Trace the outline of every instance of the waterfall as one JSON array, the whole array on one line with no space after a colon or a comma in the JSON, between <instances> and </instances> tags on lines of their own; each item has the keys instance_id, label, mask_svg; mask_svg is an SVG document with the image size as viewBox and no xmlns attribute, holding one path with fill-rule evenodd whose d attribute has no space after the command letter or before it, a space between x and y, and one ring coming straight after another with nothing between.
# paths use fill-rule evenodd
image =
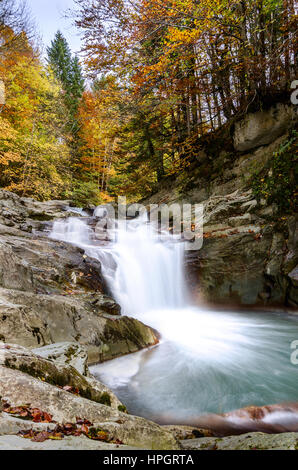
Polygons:
<instances>
[{"instance_id":1,"label":"waterfall","mask_svg":"<svg viewBox=\"0 0 298 470\"><path fill-rule=\"evenodd\" d=\"M263 312L237 312L208 310L190 305L184 279L184 245L168 233L161 233L143 216L133 220L119 222L115 230L110 232L110 240L102 241L96 235L95 224L106 212L99 207L94 218L72 218L55 221L50 237L82 247L88 256L98 259L101 263L103 274L114 297L121 306L124 314L135 317L158 331L161 337L159 346L91 367L91 372L101 381L112 388L132 413L168 424L177 421L191 422L193 417L208 413L223 413L250 405L264 405L289 401L297 401L297 370L290 360L290 343L298 337L298 318L267 314Z\"/></svg>"},{"instance_id":2,"label":"waterfall","mask_svg":"<svg viewBox=\"0 0 298 470\"><path fill-rule=\"evenodd\" d=\"M83 246L88 245L91 241L92 231L82 219L75 217L71 217L65 220L58 220L54 222L52 231L50 237L54 239L67 242L79 246Z\"/></svg>"},{"instance_id":3,"label":"waterfall","mask_svg":"<svg viewBox=\"0 0 298 470\"><path fill-rule=\"evenodd\" d=\"M119 226L117 233L117 241L113 248L114 259L117 266L114 279L109 279L110 287L116 299L122 307L126 314L137 315L145 311L160 309L182 307L186 301L186 291L184 283L183 256L184 251L182 243L174 243L170 240L161 241L152 228L141 218Z\"/></svg>"},{"instance_id":4,"label":"waterfall","mask_svg":"<svg viewBox=\"0 0 298 470\"><path fill-rule=\"evenodd\" d=\"M147 221L147 217L143 216L134 220L128 221L119 221L115 234L115 241L107 247L94 243L94 232L83 219L71 217L65 221L56 221L51 232L51 238L72 243L85 249L88 255L97 259L101 262L103 275L116 301L121 305L123 313L137 317L141 313L153 310L182 308L187 302L187 291L184 279L184 244L163 233L162 237ZM95 213L99 214L100 208Z\"/></svg>"}]
</instances>

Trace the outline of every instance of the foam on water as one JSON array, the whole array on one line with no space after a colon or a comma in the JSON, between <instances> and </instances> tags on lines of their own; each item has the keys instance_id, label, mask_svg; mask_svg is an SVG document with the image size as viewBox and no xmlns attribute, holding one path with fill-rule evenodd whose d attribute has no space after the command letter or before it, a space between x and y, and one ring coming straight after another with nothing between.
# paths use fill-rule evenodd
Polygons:
<instances>
[{"instance_id":1,"label":"foam on water","mask_svg":"<svg viewBox=\"0 0 298 470\"><path fill-rule=\"evenodd\" d=\"M137 318L159 331L162 342L157 347L93 367L92 372L101 380L113 389L132 412L147 417L168 422L179 415L183 421L194 415L226 412L249 405L260 405L298 400L297 381L298 369L290 362L291 342L298 338L298 318L257 312L227 312L211 311L191 305L185 283L184 264L184 245L165 234L161 239L154 228L147 223L147 218L143 216L127 223L120 222L115 232L115 241L107 245L95 243L94 232L84 220L75 218L55 222L51 236L74 244L84 248L87 254L101 261L103 274L114 297L122 307L123 313ZM99 218L105 214L102 208L98 208L96 213Z\"/></svg>"}]
</instances>

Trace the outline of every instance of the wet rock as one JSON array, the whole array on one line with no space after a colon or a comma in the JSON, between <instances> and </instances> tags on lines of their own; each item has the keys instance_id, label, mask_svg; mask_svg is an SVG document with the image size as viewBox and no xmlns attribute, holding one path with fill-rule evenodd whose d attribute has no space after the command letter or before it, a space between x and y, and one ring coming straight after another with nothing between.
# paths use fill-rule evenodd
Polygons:
<instances>
[{"instance_id":1,"label":"wet rock","mask_svg":"<svg viewBox=\"0 0 298 470\"><path fill-rule=\"evenodd\" d=\"M292 284L296 287L298 287L298 264L288 275L291 280Z\"/></svg>"},{"instance_id":2,"label":"wet rock","mask_svg":"<svg viewBox=\"0 0 298 470\"><path fill-rule=\"evenodd\" d=\"M298 303L298 266L296 266L288 275L289 278L291 283L288 294L288 299L291 306L296 307L297 307Z\"/></svg>"},{"instance_id":3,"label":"wet rock","mask_svg":"<svg viewBox=\"0 0 298 470\"><path fill-rule=\"evenodd\" d=\"M121 314L121 309L120 305L115 302L111 297L100 295L102 296L97 296L97 297L92 303L93 306L99 307L100 310L105 312L111 315L117 316Z\"/></svg>"}]
</instances>

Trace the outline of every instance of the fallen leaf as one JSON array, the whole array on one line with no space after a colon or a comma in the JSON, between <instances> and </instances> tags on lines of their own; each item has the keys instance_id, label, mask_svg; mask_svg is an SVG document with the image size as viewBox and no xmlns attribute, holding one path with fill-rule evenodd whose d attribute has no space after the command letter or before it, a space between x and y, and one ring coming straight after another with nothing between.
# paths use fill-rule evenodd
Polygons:
<instances>
[{"instance_id":1,"label":"fallen leaf","mask_svg":"<svg viewBox=\"0 0 298 470\"><path fill-rule=\"evenodd\" d=\"M83 424L81 428L81 429L84 434L88 434L89 430L88 426L85 424Z\"/></svg>"},{"instance_id":2,"label":"fallen leaf","mask_svg":"<svg viewBox=\"0 0 298 470\"><path fill-rule=\"evenodd\" d=\"M42 442L46 441L49 437L49 433L46 431L42 431L44 432L41 432L34 436L32 439L33 442Z\"/></svg>"}]
</instances>

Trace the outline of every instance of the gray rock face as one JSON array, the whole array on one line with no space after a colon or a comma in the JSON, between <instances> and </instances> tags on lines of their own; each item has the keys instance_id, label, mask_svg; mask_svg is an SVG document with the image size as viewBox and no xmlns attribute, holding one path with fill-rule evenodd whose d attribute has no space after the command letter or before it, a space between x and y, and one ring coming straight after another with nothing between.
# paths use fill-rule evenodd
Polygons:
<instances>
[{"instance_id":1,"label":"gray rock face","mask_svg":"<svg viewBox=\"0 0 298 470\"><path fill-rule=\"evenodd\" d=\"M25 228L29 226L39 229L43 216L48 220L57 216L62 217L69 215L69 211L65 211L68 201L51 201L47 203L39 203L30 199L23 199L11 193L0 190L0 221L5 228L0 233L0 340L25 346L35 348L61 342L78 342L87 348L89 362L105 361L156 344L157 340L153 331L136 320L120 316L120 306L106 294L100 264L97 260L87 257L83 250L69 244L52 240L35 230L31 233Z\"/></svg>"},{"instance_id":2,"label":"gray rock face","mask_svg":"<svg viewBox=\"0 0 298 470\"><path fill-rule=\"evenodd\" d=\"M20 346L0 343L0 366L9 368L14 371L21 371L33 377L60 388L69 387L81 396L97 403L112 405L116 408L121 404L114 394L99 382L94 380L88 370L87 364L86 367L86 373L89 377L84 377L79 371L67 362L61 363L61 358L55 361L43 357L33 353L33 352ZM72 354L71 349L67 349L70 356ZM81 349L78 345L77 349ZM73 349L76 347L73 344Z\"/></svg>"},{"instance_id":3,"label":"gray rock face","mask_svg":"<svg viewBox=\"0 0 298 470\"><path fill-rule=\"evenodd\" d=\"M0 286L5 288L14 289L24 290L29 291L33 291L34 288L33 283L33 274L31 269L28 263L16 255L13 251L11 247L7 245L0 241Z\"/></svg>"},{"instance_id":4,"label":"gray rock face","mask_svg":"<svg viewBox=\"0 0 298 470\"><path fill-rule=\"evenodd\" d=\"M274 218L265 219L262 207L255 206L250 192L240 194L234 193L216 198L210 198L205 204L204 244L201 250L189 260L193 283L199 287L202 297L208 302L221 304L262 306L267 305L285 305L297 307L297 287L291 278L291 269L297 260L297 242L291 242L298 227L298 220L292 217L285 217L278 229L274 229Z\"/></svg>"},{"instance_id":5,"label":"gray rock face","mask_svg":"<svg viewBox=\"0 0 298 470\"><path fill-rule=\"evenodd\" d=\"M252 114L247 115L244 120L236 123L234 137L234 146L237 151L247 151L260 146L267 145L285 133L289 126L289 123L296 118L294 107L289 106L282 104L278 104L266 111L262 111Z\"/></svg>"},{"instance_id":6,"label":"gray rock face","mask_svg":"<svg viewBox=\"0 0 298 470\"><path fill-rule=\"evenodd\" d=\"M234 436L222 438L206 438L184 441L180 442L185 450L297 450L298 446L298 433L271 434L257 433L251 433L238 436Z\"/></svg>"},{"instance_id":7,"label":"gray rock face","mask_svg":"<svg viewBox=\"0 0 298 470\"><path fill-rule=\"evenodd\" d=\"M172 434L156 424L141 418L128 415L113 408L73 394L48 383L19 370L5 366L0 366L0 395L13 406L17 406L25 403L44 412L49 413L57 423L63 424L68 423L76 423L77 418L87 419L92 423L94 427L99 428L108 433L112 441L119 440L127 445L144 449L173 450L181 448Z\"/></svg>"},{"instance_id":8,"label":"gray rock face","mask_svg":"<svg viewBox=\"0 0 298 470\"><path fill-rule=\"evenodd\" d=\"M0 436L0 450L33 450L58 451L75 450L73 451L81 450L98 451L102 450L117 451L139 450L136 447L112 444L91 440L83 436L79 437L67 436L63 440L59 441L48 440L41 443L31 441L18 436L9 435L7 436Z\"/></svg>"},{"instance_id":9,"label":"gray rock face","mask_svg":"<svg viewBox=\"0 0 298 470\"><path fill-rule=\"evenodd\" d=\"M80 374L87 377L89 373L88 368L88 354L86 348L77 343L70 343L64 342L62 343L57 343L46 346L32 350L32 352L41 357L52 361L59 364L68 366L69 365L76 369Z\"/></svg>"},{"instance_id":10,"label":"gray rock face","mask_svg":"<svg viewBox=\"0 0 298 470\"><path fill-rule=\"evenodd\" d=\"M137 320L127 317L119 316L115 317L106 315L105 311L99 312L98 307L94 309L92 303L93 296L83 295L78 294L73 296L36 294L14 290L0 289L0 333L2 341L19 344L28 347L36 348L59 342L78 342L87 349L89 363L102 362L126 354L134 352L146 347L157 343L157 339L152 329L146 326Z\"/></svg>"}]
</instances>

